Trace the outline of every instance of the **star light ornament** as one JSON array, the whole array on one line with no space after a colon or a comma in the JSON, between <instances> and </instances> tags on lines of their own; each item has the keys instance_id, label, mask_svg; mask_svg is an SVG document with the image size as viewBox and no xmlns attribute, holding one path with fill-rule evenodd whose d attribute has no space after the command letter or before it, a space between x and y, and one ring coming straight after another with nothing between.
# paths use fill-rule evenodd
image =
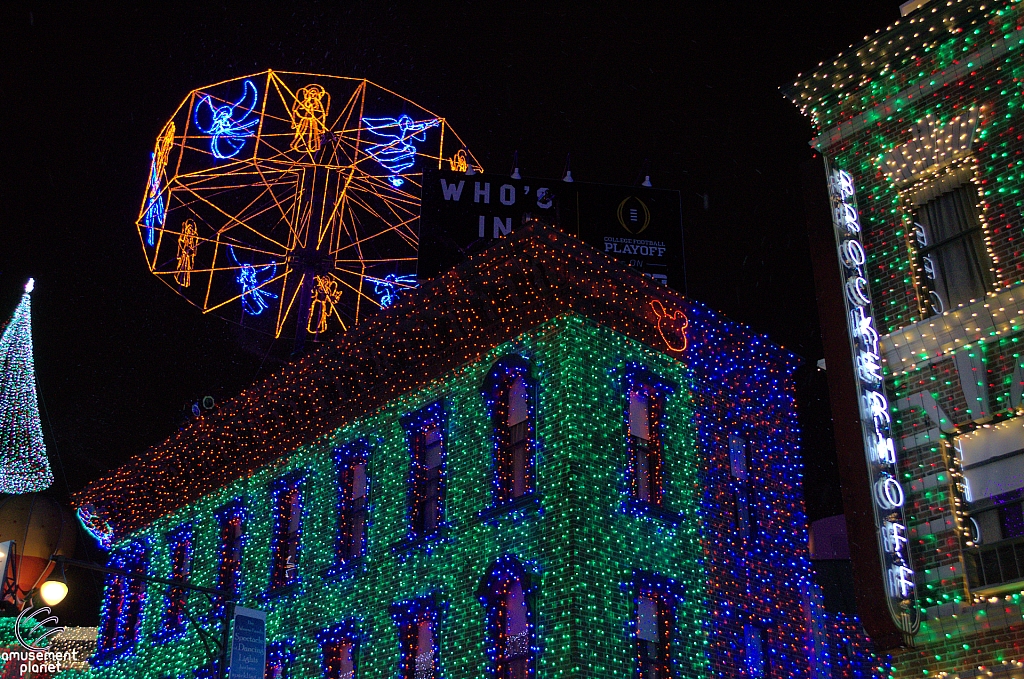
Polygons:
<instances>
[{"instance_id":1,"label":"star light ornament","mask_svg":"<svg viewBox=\"0 0 1024 679\"><path fill-rule=\"evenodd\" d=\"M40 491L49 487L53 481L53 475L46 455L38 409L31 333L30 296L34 286L34 279L29 279L21 300L0 339L0 493L17 494Z\"/></svg>"}]
</instances>

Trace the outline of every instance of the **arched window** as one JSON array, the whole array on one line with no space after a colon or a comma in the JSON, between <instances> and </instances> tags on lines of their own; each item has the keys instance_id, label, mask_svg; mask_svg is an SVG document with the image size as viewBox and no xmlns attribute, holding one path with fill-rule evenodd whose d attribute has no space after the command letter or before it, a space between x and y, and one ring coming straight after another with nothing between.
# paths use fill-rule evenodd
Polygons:
<instances>
[{"instance_id":1,"label":"arched window","mask_svg":"<svg viewBox=\"0 0 1024 679\"><path fill-rule=\"evenodd\" d=\"M529 363L520 356L511 356L496 363L484 383L482 394L488 405L492 422L494 449L494 479L493 483L495 504L499 505L534 492L535 481L533 441L534 435L532 386L529 375Z\"/></svg>"},{"instance_id":2,"label":"arched window","mask_svg":"<svg viewBox=\"0 0 1024 679\"><path fill-rule=\"evenodd\" d=\"M506 556L498 560L484 579L478 591L478 597L486 609L488 646L492 676L496 679L527 679L534 674L534 651L532 617L529 602L530 584L528 575L516 557Z\"/></svg>"}]
</instances>

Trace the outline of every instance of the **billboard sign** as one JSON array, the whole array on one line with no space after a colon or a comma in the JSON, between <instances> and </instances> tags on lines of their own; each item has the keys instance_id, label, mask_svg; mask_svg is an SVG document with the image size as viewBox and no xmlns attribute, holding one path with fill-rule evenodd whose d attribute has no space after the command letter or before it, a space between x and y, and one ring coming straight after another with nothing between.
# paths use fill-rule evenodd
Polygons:
<instances>
[{"instance_id":1,"label":"billboard sign","mask_svg":"<svg viewBox=\"0 0 1024 679\"><path fill-rule=\"evenodd\" d=\"M517 227L535 221L555 225L599 250L629 265L659 282L683 290L683 243L680 192L639 186L633 187L479 174L471 175L445 170L427 170L423 176L418 277L422 280L432 277L455 265L464 257L511 233Z\"/></svg>"}]
</instances>

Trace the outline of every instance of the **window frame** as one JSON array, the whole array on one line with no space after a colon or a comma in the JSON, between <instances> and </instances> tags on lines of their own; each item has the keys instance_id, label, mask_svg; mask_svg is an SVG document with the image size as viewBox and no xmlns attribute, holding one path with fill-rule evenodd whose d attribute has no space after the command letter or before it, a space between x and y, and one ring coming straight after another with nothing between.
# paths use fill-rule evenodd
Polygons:
<instances>
[{"instance_id":1,"label":"window frame","mask_svg":"<svg viewBox=\"0 0 1024 679\"><path fill-rule=\"evenodd\" d=\"M492 455L492 507L499 507L520 501L536 492L537 479L536 460L536 384L531 375L531 365L528 359L516 354L501 359L493 365L481 387L481 395L484 400L491 425ZM513 428L520 425L508 425L512 388L517 379L522 379L525 387L527 412L522 471L524 488L520 495L515 495L515 483L517 470L515 444L512 438Z\"/></svg>"},{"instance_id":2,"label":"window frame","mask_svg":"<svg viewBox=\"0 0 1024 679\"><path fill-rule=\"evenodd\" d=\"M659 575L638 571L634 571L631 636L635 652L634 679L674 679L676 675L674 670L675 660L673 653L677 636L678 616L678 607L684 597L684 591L681 584ZM640 637L640 598L655 599L658 630L658 652L660 667L655 676L645 673L643 659L648 641Z\"/></svg>"},{"instance_id":3,"label":"window frame","mask_svg":"<svg viewBox=\"0 0 1024 679\"><path fill-rule=\"evenodd\" d=\"M926 307L935 315L940 315L944 312L954 310L957 306L969 303L970 298L954 303L951 298L947 281L940 284L936 276L946 278L941 266L933 259L933 254L954 249L958 243L967 242L964 246L973 256L972 269L977 266L977 282L982 291L974 299L983 299L996 283L995 276L991 270L993 265L992 256L985 241L986 233L983 216L974 204L980 201L970 175L966 175L954 184L942 187L938 192L917 193L928 198L916 200L910 207L910 216L914 234L915 263L920 273L918 277L926 293ZM968 219L973 225L937 242L930 242L936 225L929 220L927 225L921 223L920 214L927 211L929 206L957 192L967 193L964 199L968 204Z\"/></svg>"},{"instance_id":4,"label":"window frame","mask_svg":"<svg viewBox=\"0 0 1024 679\"><path fill-rule=\"evenodd\" d=\"M337 492L337 529L335 545L335 560L337 564L344 566L363 558L367 554L371 509L371 478L369 466L370 456L370 448L366 440L359 440L334 449ZM365 487L361 506L354 506L351 496L353 476L352 472L353 466L363 464L365 469L364 478ZM362 531L360 547L357 554L352 555L353 539L351 533L355 516L362 514Z\"/></svg>"},{"instance_id":5,"label":"window frame","mask_svg":"<svg viewBox=\"0 0 1024 679\"><path fill-rule=\"evenodd\" d=\"M351 654L353 671L352 679L358 679L360 671L360 656L362 652L366 636L355 621L348 620L322 630L316 634L316 639L320 648L320 665L323 679L341 679L331 677L330 672L329 659L325 649L335 644L348 643L352 648Z\"/></svg>"},{"instance_id":6,"label":"window frame","mask_svg":"<svg viewBox=\"0 0 1024 679\"><path fill-rule=\"evenodd\" d=\"M192 560L194 555L193 543L194 545L193 529L191 525L182 525L164 537L168 550L170 569L168 579L187 583L191 575ZM161 619L160 628L154 635L159 641L182 635L186 630L188 619L187 609L190 591L184 588L169 586L165 592L165 608ZM176 555L179 549L184 549L184 563L180 570L176 570ZM179 606L181 611L176 610Z\"/></svg>"},{"instance_id":7,"label":"window frame","mask_svg":"<svg viewBox=\"0 0 1024 679\"><path fill-rule=\"evenodd\" d=\"M107 574L105 592L97 638L97 650L90 662L97 667L106 666L123 657L134 653L142 628L146 602L147 584L142 578L131 578L121 575ZM131 573L145 574L148 566L148 550L143 542L134 542L114 551L108 562L108 568ZM116 593L112 596L108 594L113 588Z\"/></svg>"},{"instance_id":8,"label":"window frame","mask_svg":"<svg viewBox=\"0 0 1024 679\"><path fill-rule=\"evenodd\" d=\"M236 499L223 507L214 514L218 524L218 547L219 551L215 581L217 590L230 592L234 598L238 598L243 590L243 571L242 566L245 555L247 517L245 508L241 500ZM226 570L228 546L225 533L228 527L237 520L238 525L237 547L238 555L234 570ZM212 616L221 616L226 603L221 596L213 596ZM226 581L230 575L230 583Z\"/></svg>"},{"instance_id":9,"label":"window frame","mask_svg":"<svg viewBox=\"0 0 1024 679\"><path fill-rule=\"evenodd\" d=\"M675 390L673 385L659 378L643 367L631 363L623 381L623 401L624 435L626 446L626 491L630 504L637 508L658 513L664 511L668 477L664 440L664 414L666 403ZM631 413L632 393L642 389L648 393L648 420L647 425L649 438L644 446L639 442L645 440L632 436ZM638 474L641 453L647 463L647 498L641 498ZM651 464L652 458L656 464Z\"/></svg>"},{"instance_id":10,"label":"window frame","mask_svg":"<svg viewBox=\"0 0 1024 679\"><path fill-rule=\"evenodd\" d=\"M270 546L270 563L268 593L273 593L285 590L299 584L302 578L299 569L302 551L302 537L305 507L305 476L300 472L292 472L273 481L271 485L271 503L273 518ZM297 528L294 534L283 525L283 512L285 499L291 494L295 492L298 516ZM294 535L293 551L282 559L280 545L282 538L288 538ZM289 525L294 517L289 513ZM289 556L291 560L290 568L288 562Z\"/></svg>"},{"instance_id":11,"label":"window frame","mask_svg":"<svg viewBox=\"0 0 1024 679\"><path fill-rule=\"evenodd\" d=\"M405 432L409 459L409 472L406 497L406 513L407 541L414 543L427 541L441 536L447 528L446 496L447 476L447 455L448 439L446 411L442 401L437 401L400 419ZM437 428L440 435L440 462L437 468L437 491L434 499L435 507L436 525L430 530L419 524L425 520L427 504L430 496L425 493L432 485L430 470L435 468L426 466L425 459L428 451L424 432L432 426Z\"/></svg>"},{"instance_id":12,"label":"window frame","mask_svg":"<svg viewBox=\"0 0 1024 679\"><path fill-rule=\"evenodd\" d=\"M526 614L528 652L525 656L526 660L526 677L534 677L538 652L536 641L536 634L534 604L536 585L531 575L514 555L505 555L494 562L482 580L477 592L477 598L485 608L487 649L489 661L489 676L493 679L511 679L511 672L506 666L508 646L502 648L499 643L501 638L500 629L505 624L507 613L504 609L503 604L509 596L508 589L511 583L517 582L522 589Z\"/></svg>"},{"instance_id":13,"label":"window frame","mask_svg":"<svg viewBox=\"0 0 1024 679\"><path fill-rule=\"evenodd\" d=\"M421 622L429 622L431 627L433 667L433 673L429 679L441 679L442 675L440 653L440 643L439 624L442 611L434 597L429 595L414 600L392 604L389 611L396 626L399 639L399 662L397 679L416 679L416 660L421 655L419 647L419 627Z\"/></svg>"}]
</instances>

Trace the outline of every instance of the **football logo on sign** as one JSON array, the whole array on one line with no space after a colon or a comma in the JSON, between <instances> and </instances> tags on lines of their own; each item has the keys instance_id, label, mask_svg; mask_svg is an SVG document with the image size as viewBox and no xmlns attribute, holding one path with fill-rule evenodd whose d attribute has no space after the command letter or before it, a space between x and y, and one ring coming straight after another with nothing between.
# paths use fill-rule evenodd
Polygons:
<instances>
[{"instance_id":1,"label":"football logo on sign","mask_svg":"<svg viewBox=\"0 0 1024 679\"><path fill-rule=\"evenodd\" d=\"M617 209L617 217L620 224L626 231L633 235L638 235L648 228L650 221L650 211L647 205L641 200L633 195L624 199L619 205Z\"/></svg>"}]
</instances>

